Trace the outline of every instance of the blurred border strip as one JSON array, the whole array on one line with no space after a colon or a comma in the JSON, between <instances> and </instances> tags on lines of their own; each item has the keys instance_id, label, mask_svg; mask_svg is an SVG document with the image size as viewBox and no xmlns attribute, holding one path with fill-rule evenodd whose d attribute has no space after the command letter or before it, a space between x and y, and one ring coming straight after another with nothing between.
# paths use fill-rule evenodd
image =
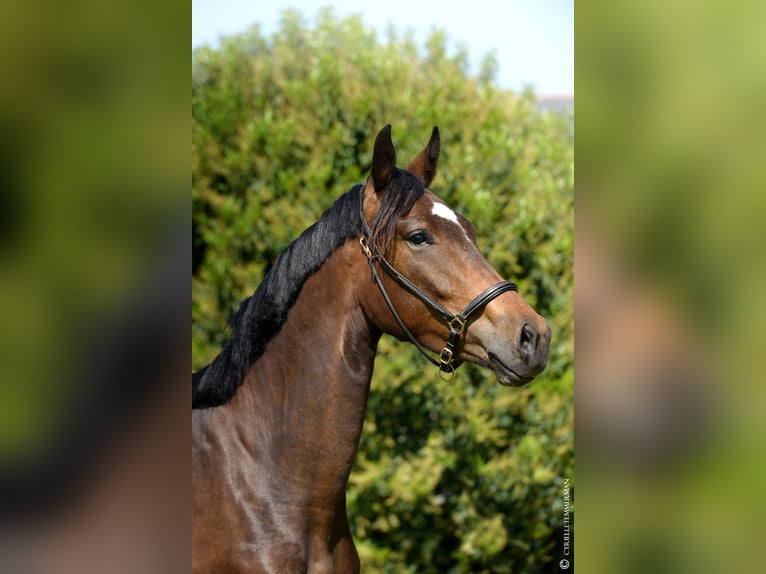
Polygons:
<instances>
[{"instance_id":1,"label":"blurred border strip","mask_svg":"<svg viewBox=\"0 0 766 574\"><path fill-rule=\"evenodd\" d=\"M188 328L190 252L189 151L189 77L190 5L177 2L84 1L72 5L53 2L12 3L4 7L0 30L0 146L0 420L0 490L1 508L0 561L12 571L38 572L173 571L188 567L188 387L178 379L189 363ZM116 567L113 552L129 557Z\"/></svg>"},{"instance_id":2,"label":"blurred border strip","mask_svg":"<svg viewBox=\"0 0 766 574\"><path fill-rule=\"evenodd\" d=\"M617 292L632 310L636 299L658 301L666 324L677 324L697 349L697 369L705 373L691 399L704 398L705 416L713 425L691 436L694 440L672 457L674 464L644 465L598 448L578 429L578 566L590 572L671 571L675 572L760 571L757 521L763 509L757 486L766 480L766 466L752 457L762 458L766 401L760 358L765 334L763 222L766 204L766 45L762 33L766 4L754 1L655 2L627 4L596 1L576 3L577 171L576 276L578 421L585 425L593 420L588 409L600 400L616 422L614 439L627 429L645 403L658 364L640 353L645 332L628 328L611 334L611 345L597 346L589 328L603 324L598 313L607 307L614 317L625 309L608 306L615 301L606 290L594 306L583 305L599 282L582 274L580 254L587 244L600 246L618 270ZM663 417L656 423L679 423L700 401L682 401L674 406L660 400L652 414ZM601 377L616 356L623 356L622 366L605 379L605 392L589 396L584 391L595 377ZM631 407L619 416L614 403Z\"/></svg>"}]
</instances>

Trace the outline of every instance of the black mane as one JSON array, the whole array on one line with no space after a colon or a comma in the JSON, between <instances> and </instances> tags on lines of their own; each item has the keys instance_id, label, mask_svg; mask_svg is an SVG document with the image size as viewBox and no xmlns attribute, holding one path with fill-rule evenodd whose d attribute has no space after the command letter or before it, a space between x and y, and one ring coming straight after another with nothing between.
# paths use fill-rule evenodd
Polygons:
<instances>
[{"instance_id":1,"label":"black mane","mask_svg":"<svg viewBox=\"0 0 766 574\"><path fill-rule=\"evenodd\" d=\"M192 375L192 409L214 407L227 403L242 384L247 367L263 355L269 342L281 329L304 284L341 245L360 234L359 207L362 185L356 185L335 202L316 223L307 229L281 253L274 265L252 296L243 301L232 322L232 335L219 354L211 363ZM398 170L383 198L383 202L372 225L373 236L380 236L383 243L389 243L396 219L408 212L425 190L417 177L403 170Z\"/></svg>"}]
</instances>

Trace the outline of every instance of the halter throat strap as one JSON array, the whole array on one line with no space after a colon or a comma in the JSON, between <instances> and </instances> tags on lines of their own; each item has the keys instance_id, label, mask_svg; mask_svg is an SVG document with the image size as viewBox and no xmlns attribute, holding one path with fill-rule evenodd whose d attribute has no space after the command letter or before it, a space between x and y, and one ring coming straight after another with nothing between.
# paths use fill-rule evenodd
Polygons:
<instances>
[{"instance_id":1,"label":"halter throat strap","mask_svg":"<svg viewBox=\"0 0 766 574\"><path fill-rule=\"evenodd\" d=\"M489 287L472 300L460 313L452 313L397 271L370 240L371 232L364 213L364 186L359 184L359 211L361 232L360 244L369 264L372 279L378 287L391 313L405 337L433 364L438 367L442 378L449 381L462 362L458 357L458 347L465 333L469 320L480 313L487 304L506 291L518 291L516 284L509 281L501 281ZM417 340L398 313L384 285L376 267L376 262L394 281L443 319L449 331L446 342L437 359Z\"/></svg>"}]
</instances>

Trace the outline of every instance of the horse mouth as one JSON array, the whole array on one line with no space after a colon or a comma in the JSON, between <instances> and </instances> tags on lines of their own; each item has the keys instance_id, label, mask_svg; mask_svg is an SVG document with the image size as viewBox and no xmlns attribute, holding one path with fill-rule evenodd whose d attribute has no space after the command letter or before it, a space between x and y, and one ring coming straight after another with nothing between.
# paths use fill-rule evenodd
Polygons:
<instances>
[{"instance_id":1,"label":"horse mouth","mask_svg":"<svg viewBox=\"0 0 766 574\"><path fill-rule=\"evenodd\" d=\"M505 386L520 387L530 383L536 376L527 376L518 374L501 360L498 356L490 352L488 355L490 368L492 369L500 383Z\"/></svg>"}]
</instances>

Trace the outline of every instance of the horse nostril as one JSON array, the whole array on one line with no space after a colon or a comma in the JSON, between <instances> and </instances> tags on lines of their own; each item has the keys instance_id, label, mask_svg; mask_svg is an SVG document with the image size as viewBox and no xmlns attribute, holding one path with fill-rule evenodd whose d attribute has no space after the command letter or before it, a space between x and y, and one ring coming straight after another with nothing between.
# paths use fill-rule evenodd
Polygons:
<instances>
[{"instance_id":1,"label":"horse nostril","mask_svg":"<svg viewBox=\"0 0 766 574\"><path fill-rule=\"evenodd\" d=\"M536 329L529 323L525 322L522 326L519 337L518 346L521 352L528 355L530 355L534 353L538 345L539 335Z\"/></svg>"}]
</instances>

